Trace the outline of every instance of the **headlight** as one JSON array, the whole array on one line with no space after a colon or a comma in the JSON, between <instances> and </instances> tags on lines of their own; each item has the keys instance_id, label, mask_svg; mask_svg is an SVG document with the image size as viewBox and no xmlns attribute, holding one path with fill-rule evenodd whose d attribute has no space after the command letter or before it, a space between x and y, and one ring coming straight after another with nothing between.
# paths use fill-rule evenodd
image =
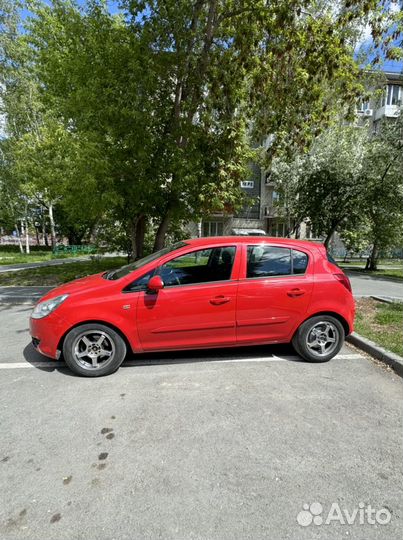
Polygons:
<instances>
[{"instance_id":1,"label":"headlight","mask_svg":"<svg viewBox=\"0 0 403 540\"><path fill-rule=\"evenodd\" d=\"M35 307L31 315L32 319L40 319L45 317L51 313L62 303L63 303L68 296L68 294L58 296L43 302L38 303Z\"/></svg>"}]
</instances>

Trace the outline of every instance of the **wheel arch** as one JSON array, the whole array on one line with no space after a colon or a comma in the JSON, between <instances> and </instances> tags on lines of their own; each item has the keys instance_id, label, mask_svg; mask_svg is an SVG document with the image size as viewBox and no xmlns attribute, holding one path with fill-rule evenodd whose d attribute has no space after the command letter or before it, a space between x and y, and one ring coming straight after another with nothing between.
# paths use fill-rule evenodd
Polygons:
<instances>
[{"instance_id":1,"label":"wheel arch","mask_svg":"<svg viewBox=\"0 0 403 540\"><path fill-rule=\"evenodd\" d=\"M314 317L324 315L331 316L338 320L342 325L345 333L345 337L347 337L351 332L351 330L347 321L343 316L336 312L330 311L318 311L320 312L316 312L312 313L303 320L295 330L293 334L293 338L294 337L301 325L305 323L308 320Z\"/></svg>"},{"instance_id":2,"label":"wheel arch","mask_svg":"<svg viewBox=\"0 0 403 540\"><path fill-rule=\"evenodd\" d=\"M135 352L127 337L124 332L116 326L109 322L103 320L97 319L91 319L87 320L83 320L76 323L67 329L60 339L58 343L57 348L61 353L61 357L63 353L63 344L66 337L70 331L85 324L89 324L94 323L103 325L115 331L123 340L126 346L127 352Z\"/></svg>"}]
</instances>

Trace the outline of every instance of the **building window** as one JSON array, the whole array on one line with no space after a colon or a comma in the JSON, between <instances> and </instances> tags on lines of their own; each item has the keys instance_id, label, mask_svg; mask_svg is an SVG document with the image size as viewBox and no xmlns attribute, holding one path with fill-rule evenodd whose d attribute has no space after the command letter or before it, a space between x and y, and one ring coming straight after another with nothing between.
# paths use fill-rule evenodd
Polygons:
<instances>
[{"instance_id":1,"label":"building window","mask_svg":"<svg viewBox=\"0 0 403 540\"><path fill-rule=\"evenodd\" d=\"M358 103L357 108L357 112L359 112L363 113L368 109L370 108L370 104L369 101L360 100Z\"/></svg>"},{"instance_id":2,"label":"building window","mask_svg":"<svg viewBox=\"0 0 403 540\"><path fill-rule=\"evenodd\" d=\"M222 236L223 234L223 222L217 222L212 221L208 222L204 222L203 225L203 236Z\"/></svg>"},{"instance_id":3,"label":"building window","mask_svg":"<svg viewBox=\"0 0 403 540\"><path fill-rule=\"evenodd\" d=\"M273 220L270 225L269 230L269 235L275 237L285 237L285 229L286 231L285 223L277 220Z\"/></svg>"},{"instance_id":4,"label":"building window","mask_svg":"<svg viewBox=\"0 0 403 540\"><path fill-rule=\"evenodd\" d=\"M389 84L387 87L386 104L389 105L399 105L399 104L401 100L401 87L398 85Z\"/></svg>"},{"instance_id":5,"label":"building window","mask_svg":"<svg viewBox=\"0 0 403 540\"><path fill-rule=\"evenodd\" d=\"M244 188L249 189L253 189L254 187L254 181L241 181L241 187Z\"/></svg>"}]
</instances>

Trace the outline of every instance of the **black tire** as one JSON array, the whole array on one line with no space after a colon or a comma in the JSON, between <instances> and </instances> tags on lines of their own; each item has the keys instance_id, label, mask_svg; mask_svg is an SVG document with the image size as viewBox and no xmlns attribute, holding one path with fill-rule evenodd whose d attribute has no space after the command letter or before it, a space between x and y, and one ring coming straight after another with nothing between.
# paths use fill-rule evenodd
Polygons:
<instances>
[{"instance_id":1,"label":"black tire","mask_svg":"<svg viewBox=\"0 0 403 540\"><path fill-rule=\"evenodd\" d=\"M313 317L302 323L293 337L292 344L297 353L304 359L310 362L320 363L328 361L338 354L343 345L345 337L345 332L343 326L335 317L327 315Z\"/></svg>"},{"instance_id":2,"label":"black tire","mask_svg":"<svg viewBox=\"0 0 403 540\"><path fill-rule=\"evenodd\" d=\"M87 323L74 328L67 334L63 344L63 355L66 363L73 372L79 375L89 377L97 377L111 374L117 370L124 360L127 352L125 343L121 336L114 330L108 326L96 323Z\"/></svg>"}]
</instances>

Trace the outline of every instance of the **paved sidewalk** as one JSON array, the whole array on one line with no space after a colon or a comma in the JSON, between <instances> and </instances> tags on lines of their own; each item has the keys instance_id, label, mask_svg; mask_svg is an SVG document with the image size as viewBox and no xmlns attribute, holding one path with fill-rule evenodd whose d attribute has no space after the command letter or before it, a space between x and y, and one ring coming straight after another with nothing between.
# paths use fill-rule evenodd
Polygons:
<instances>
[{"instance_id":1,"label":"paved sidewalk","mask_svg":"<svg viewBox=\"0 0 403 540\"><path fill-rule=\"evenodd\" d=\"M0 287L0 304L3 303L20 304L25 303L30 304L34 303L38 300L54 287L44 286L33 287L33 286L26 287L22 286L7 286L5 287Z\"/></svg>"},{"instance_id":2,"label":"paved sidewalk","mask_svg":"<svg viewBox=\"0 0 403 540\"><path fill-rule=\"evenodd\" d=\"M116 374L91 380L75 376L64 366L43 357L31 347L28 329L29 307L4 305L0 307L0 399L1 423L0 474L0 539L5 540L131 540L135 539L198 540L269 539L308 540L362 539L369 540L397 539L401 537L403 509L401 490L403 464L401 399L403 380L347 346L330 363L312 364L300 361L291 348L281 346L131 356ZM363 504L390 512L390 522L383 525L355 519L355 523L303 524L298 519L305 503L323 505L323 521L334 503L351 514L360 512Z\"/></svg>"},{"instance_id":3,"label":"paved sidewalk","mask_svg":"<svg viewBox=\"0 0 403 540\"><path fill-rule=\"evenodd\" d=\"M355 297L370 296L384 296L401 299L403 298L403 282L395 281L391 279L383 279L380 277L369 276L346 271L347 276L348 275L352 285L353 293Z\"/></svg>"}]
</instances>

